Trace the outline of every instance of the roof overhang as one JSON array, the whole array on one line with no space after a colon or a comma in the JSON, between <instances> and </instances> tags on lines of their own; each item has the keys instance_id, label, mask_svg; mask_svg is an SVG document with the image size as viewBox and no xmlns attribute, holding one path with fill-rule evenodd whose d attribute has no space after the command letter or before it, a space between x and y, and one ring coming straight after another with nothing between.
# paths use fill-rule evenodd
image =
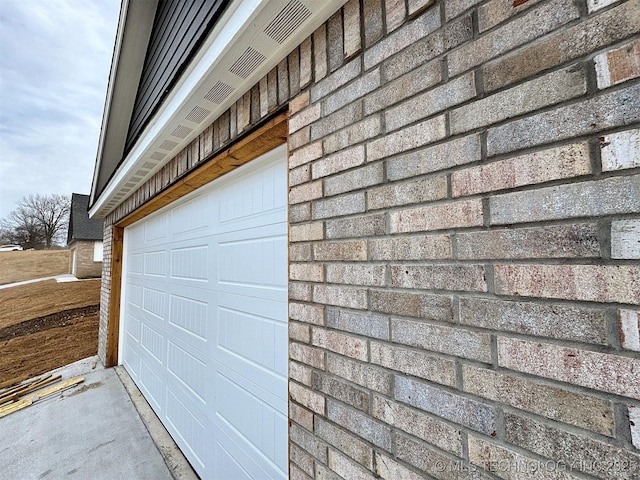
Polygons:
<instances>
[{"instance_id":1,"label":"roof overhang","mask_svg":"<svg viewBox=\"0 0 640 480\"><path fill-rule=\"evenodd\" d=\"M211 31L198 52L124 159L122 159L124 144L156 7L146 9L147 0L124 0L122 9L106 103L92 189L90 217L104 217L166 164L274 67L347 1L341 0L243 0L232 2ZM105 174L110 177L104 188L100 189L100 180ZM143 29L147 39L137 38L143 36L137 29Z\"/></svg>"}]
</instances>

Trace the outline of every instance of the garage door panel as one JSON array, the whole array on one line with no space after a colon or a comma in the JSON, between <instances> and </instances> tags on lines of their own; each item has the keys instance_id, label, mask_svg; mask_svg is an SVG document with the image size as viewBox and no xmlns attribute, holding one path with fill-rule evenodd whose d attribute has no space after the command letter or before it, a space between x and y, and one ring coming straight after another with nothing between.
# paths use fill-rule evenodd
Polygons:
<instances>
[{"instance_id":1,"label":"garage door panel","mask_svg":"<svg viewBox=\"0 0 640 480\"><path fill-rule=\"evenodd\" d=\"M281 270L281 264L284 260L286 266L286 258L282 258L281 252L286 250L286 236L280 232L276 235L271 235L267 232L261 232L264 236L254 237L249 239L221 241L218 247L219 268L218 279L222 285L228 284L232 285L249 286L262 289L286 288L286 281L282 279Z\"/></svg>"},{"instance_id":2,"label":"garage door panel","mask_svg":"<svg viewBox=\"0 0 640 480\"><path fill-rule=\"evenodd\" d=\"M234 450L238 448L220 432L216 432L215 446L216 470L217 474L222 478L232 480L242 480L261 477L251 475L230 452L229 449ZM244 452L240 451L241 456L245 456ZM265 474L262 478L266 478Z\"/></svg>"},{"instance_id":3,"label":"garage door panel","mask_svg":"<svg viewBox=\"0 0 640 480\"><path fill-rule=\"evenodd\" d=\"M141 308L142 304L143 290L141 285L137 285L133 281L129 283L129 287L125 294L125 300L130 304L130 308L137 309Z\"/></svg>"},{"instance_id":4,"label":"garage door panel","mask_svg":"<svg viewBox=\"0 0 640 480\"><path fill-rule=\"evenodd\" d=\"M184 452L195 467L201 467L196 469L202 471L205 466L205 461L207 445L207 424L206 417L198 418L198 407L192 404L187 395L181 395L179 389L172 388L167 390L167 396L165 422L170 432L183 452Z\"/></svg>"},{"instance_id":5,"label":"garage door panel","mask_svg":"<svg viewBox=\"0 0 640 480\"><path fill-rule=\"evenodd\" d=\"M160 365L148 361L144 355L141 355L140 359L139 376L139 384L146 398L159 416L163 415L163 405L165 405L165 383L162 378L162 369Z\"/></svg>"},{"instance_id":6,"label":"garage door panel","mask_svg":"<svg viewBox=\"0 0 640 480\"><path fill-rule=\"evenodd\" d=\"M167 213L156 215L150 218L145 222L144 239L145 246L149 247L155 244L161 243L167 237L168 227L167 221L170 214Z\"/></svg>"},{"instance_id":7,"label":"garage door panel","mask_svg":"<svg viewBox=\"0 0 640 480\"><path fill-rule=\"evenodd\" d=\"M275 447L286 444L287 438L286 426L287 420L283 414L271 405L264 401L265 397L250 391L235 381L231 372L218 371L217 383L225 394L217 395L216 414L220 420L219 424L221 429L228 435L239 448L231 454L237 457L240 450L257 461L268 471L274 469L285 471L287 462L277 452L283 449Z\"/></svg>"},{"instance_id":8,"label":"garage door panel","mask_svg":"<svg viewBox=\"0 0 640 480\"><path fill-rule=\"evenodd\" d=\"M209 277L208 261L209 251L209 244L200 245L192 245L179 248L173 248L170 253L171 257L171 271L170 275L172 279L189 280L199 282L208 281Z\"/></svg>"},{"instance_id":9,"label":"garage door panel","mask_svg":"<svg viewBox=\"0 0 640 480\"><path fill-rule=\"evenodd\" d=\"M144 276L161 277L166 277L168 272L167 263L167 252L164 250L160 250L156 251L151 251L144 254Z\"/></svg>"},{"instance_id":10,"label":"garage door panel","mask_svg":"<svg viewBox=\"0 0 640 480\"><path fill-rule=\"evenodd\" d=\"M211 317L209 301L204 298L199 298L198 291L193 290L185 292L180 291L170 295L170 312L167 330L175 330L169 332L185 341L194 348L205 351L207 350L208 337L212 318Z\"/></svg>"},{"instance_id":11,"label":"garage door panel","mask_svg":"<svg viewBox=\"0 0 640 480\"><path fill-rule=\"evenodd\" d=\"M263 378L258 378L255 373L236 365L232 368L216 361L213 364L215 372L216 396L216 400L223 398L227 398L227 391L220 387L222 375L226 381L222 382L226 385L231 384L237 386L237 392L246 392L247 396L257 399L262 403L280 412L286 413L287 409L287 384L286 379L283 379L270 372L264 371L262 373ZM227 404L232 408L233 402ZM215 410L218 411L218 405Z\"/></svg>"},{"instance_id":12,"label":"garage door panel","mask_svg":"<svg viewBox=\"0 0 640 480\"><path fill-rule=\"evenodd\" d=\"M173 376L175 380L183 384L203 404L207 403L205 399L207 386L207 365L206 360L196 355L193 349L189 351L176 343L176 341L169 340L167 344L167 361L166 368Z\"/></svg>"},{"instance_id":13,"label":"garage door panel","mask_svg":"<svg viewBox=\"0 0 640 480\"><path fill-rule=\"evenodd\" d=\"M245 230L278 224L280 219L286 214L286 209L284 206L280 208L266 212L264 212L246 217L239 217L239 218L219 223L217 228L220 234L223 234L237 232L241 232Z\"/></svg>"},{"instance_id":14,"label":"garage door panel","mask_svg":"<svg viewBox=\"0 0 640 480\"><path fill-rule=\"evenodd\" d=\"M269 372L285 382L287 374L287 363L285 357L276 353L287 350L287 325L281 318L286 318L287 310L286 303L254 298L250 302L244 297L236 295L220 294L217 313L217 330L214 346L217 350L212 354L218 361L250 377L258 374L257 370ZM279 388L277 383L273 383L274 388ZM269 389L268 384L262 387Z\"/></svg>"},{"instance_id":15,"label":"garage door panel","mask_svg":"<svg viewBox=\"0 0 640 480\"><path fill-rule=\"evenodd\" d=\"M162 289L162 285L152 284L154 286L147 286L143 288L143 305L142 310L153 317L154 317L159 321L164 321L166 314L166 310L167 296L166 292Z\"/></svg>"},{"instance_id":16,"label":"garage door panel","mask_svg":"<svg viewBox=\"0 0 640 480\"><path fill-rule=\"evenodd\" d=\"M166 354L165 349L165 342L163 332L159 331L148 324L143 323L141 327L141 331L140 344L150 356L160 364L164 363Z\"/></svg>"},{"instance_id":17,"label":"garage door panel","mask_svg":"<svg viewBox=\"0 0 640 480\"><path fill-rule=\"evenodd\" d=\"M286 369L283 373L281 362L276 362L274 354L271 350L277 337L283 335L287 329L273 322L253 316L247 316L241 312L218 309L218 324L219 326L216 359L248 378L260 376L262 380L259 384L265 389L277 388L280 380L285 380Z\"/></svg>"},{"instance_id":18,"label":"garage door panel","mask_svg":"<svg viewBox=\"0 0 640 480\"><path fill-rule=\"evenodd\" d=\"M214 224L217 220L212 214L212 202L211 195L200 194L171 210L171 216L170 229L173 240L178 240L181 238L197 238L208 235L208 227Z\"/></svg>"},{"instance_id":19,"label":"garage door panel","mask_svg":"<svg viewBox=\"0 0 640 480\"><path fill-rule=\"evenodd\" d=\"M140 361L139 344L133 339L130 337L125 339L122 358L122 362L133 379L138 384L140 368ZM125 335L129 335L127 332Z\"/></svg>"},{"instance_id":20,"label":"garage door panel","mask_svg":"<svg viewBox=\"0 0 640 480\"><path fill-rule=\"evenodd\" d=\"M219 223L221 231L227 231L240 222L251 222L251 219L266 214L272 214L276 211L286 207L287 178L286 171L286 165L273 165L265 168L257 169L229 182L217 191L220 199L219 204Z\"/></svg>"},{"instance_id":21,"label":"garage door panel","mask_svg":"<svg viewBox=\"0 0 640 480\"><path fill-rule=\"evenodd\" d=\"M123 364L202 478L286 478L287 464L287 229L286 218L287 186L286 149L282 148L229 174L158 212L125 229L125 249L121 339Z\"/></svg>"},{"instance_id":22,"label":"garage door panel","mask_svg":"<svg viewBox=\"0 0 640 480\"><path fill-rule=\"evenodd\" d=\"M137 312L129 310L126 315L125 327L125 331L133 340L138 345L140 341L141 323L139 319L139 311Z\"/></svg>"},{"instance_id":23,"label":"garage door panel","mask_svg":"<svg viewBox=\"0 0 640 480\"><path fill-rule=\"evenodd\" d=\"M144 264L144 253L133 253L129 254L127 260L128 260L127 271L128 274L131 275L139 276L143 274Z\"/></svg>"}]
</instances>

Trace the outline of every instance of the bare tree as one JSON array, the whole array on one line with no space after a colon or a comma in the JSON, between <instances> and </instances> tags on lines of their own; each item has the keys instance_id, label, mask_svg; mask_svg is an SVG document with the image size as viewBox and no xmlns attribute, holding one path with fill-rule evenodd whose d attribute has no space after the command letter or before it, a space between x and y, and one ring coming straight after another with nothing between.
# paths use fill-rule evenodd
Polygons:
<instances>
[{"instance_id":1,"label":"bare tree","mask_svg":"<svg viewBox=\"0 0 640 480\"><path fill-rule=\"evenodd\" d=\"M14 233L12 228L5 226L6 220L0 220L0 244L11 244L15 243Z\"/></svg>"},{"instance_id":2,"label":"bare tree","mask_svg":"<svg viewBox=\"0 0 640 480\"><path fill-rule=\"evenodd\" d=\"M32 216L42 229L46 248L50 248L53 242L64 237L67 229L70 206L70 201L69 197L57 194L47 195L33 194L23 198L18 206L23 206L30 212Z\"/></svg>"},{"instance_id":3,"label":"bare tree","mask_svg":"<svg viewBox=\"0 0 640 480\"><path fill-rule=\"evenodd\" d=\"M32 194L22 199L18 204L18 208L9 214L8 218L2 221L2 227L12 231L16 242L27 248L36 248L43 244L48 249L58 240L62 240L66 233L70 208L70 197L56 194L48 195Z\"/></svg>"},{"instance_id":4,"label":"bare tree","mask_svg":"<svg viewBox=\"0 0 640 480\"><path fill-rule=\"evenodd\" d=\"M10 213L6 220L2 220L1 224L4 230L8 232L10 237L10 243L18 244L26 248L36 248L41 247L44 243L42 229L30 213L24 207L20 206L15 210Z\"/></svg>"}]
</instances>

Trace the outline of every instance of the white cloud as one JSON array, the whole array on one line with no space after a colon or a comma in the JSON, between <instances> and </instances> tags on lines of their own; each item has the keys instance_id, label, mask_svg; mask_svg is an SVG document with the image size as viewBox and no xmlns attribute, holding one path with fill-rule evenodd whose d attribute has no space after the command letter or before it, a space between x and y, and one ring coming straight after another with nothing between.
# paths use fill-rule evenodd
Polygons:
<instances>
[{"instance_id":1,"label":"white cloud","mask_svg":"<svg viewBox=\"0 0 640 480\"><path fill-rule=\"evenodd\" d=\"M5 217L22 197L31 193L57 193L69 195L73 192L88 193L90 189L108 77L116 31L120 0L0 0L0 218Z\"/></svg>"}]
</instances>

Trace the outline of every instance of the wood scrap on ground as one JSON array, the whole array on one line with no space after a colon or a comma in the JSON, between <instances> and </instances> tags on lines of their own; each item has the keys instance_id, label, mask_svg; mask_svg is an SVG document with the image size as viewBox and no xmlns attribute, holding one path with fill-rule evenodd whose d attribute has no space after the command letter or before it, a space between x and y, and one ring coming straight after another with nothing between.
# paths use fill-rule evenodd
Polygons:
<instances>
[{"instance_id":1,"label":"wood scrap on ground","mask_svg":"<svg viewBox=\"0 0 640 480\"><path fill-rule=\"evenodd\" d=\"M45 397L62 391L78 384L84 381L84 377L77 377L67 380L61 381L61 375L54 377L50 374L42 377L37 377L23 382L17 385L11 386L0 390L0 418L28 406ZM54 384L52 382L59 382Z\"/></svg>"}]
</instances>

